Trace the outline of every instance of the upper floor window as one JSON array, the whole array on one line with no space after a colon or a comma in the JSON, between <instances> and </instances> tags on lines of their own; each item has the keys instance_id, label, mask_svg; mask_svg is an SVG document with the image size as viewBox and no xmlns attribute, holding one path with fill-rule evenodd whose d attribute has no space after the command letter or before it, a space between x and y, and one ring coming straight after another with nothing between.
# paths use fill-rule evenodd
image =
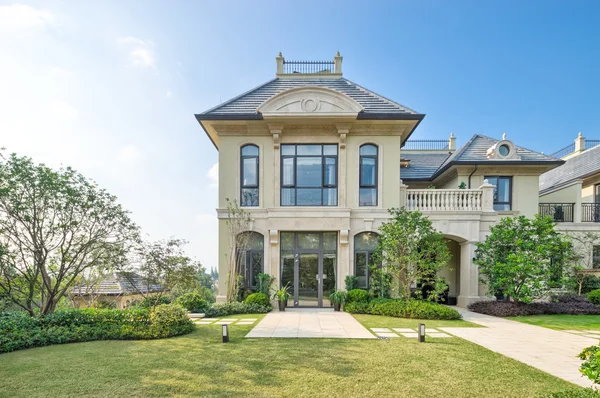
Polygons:
<instances>
[{"instance_id":1,"label":"upper floor window","mask_svg":"<svg viewBox=\"0 0 600 398\"><path fill-rule=\"evenodd\" d=\"M502 176L486 176L485 179L487 179L490 184L494 185L494 199L493 206L494 210L499 211L508 211L512 209L512 177Z\"/></svg>"},{"instance_id":2,"label":"upper floor window","mask_svg":"<svg viewBox=\"0 0 600 398\"><path fill-rule=\"evenodd\" d=\"M258 174L259 166L259 148L254 145L246 145L241 148L241 175L240 200L241 206L259 206L259 178Z\"/></svg>"},{"instance_id":3,"label":"upper floor window","mask_svg":"<svg viewBox=\"0 0 600 398\"><path fill-rule=\"evenodd\" d=\"M338 146L334 144L326 144L324 145L281 145L281 206L337 206L338 195L337 184L337 174Z\"/></svg>"},{"instance_id":4,"label":"upper floor window","mask_svg":"<svg viewBox=\"0 0 600 398\"><path fill-rule=\"evenodd\" d=\"M378 150L377 146L370 144L365 144L360 147L359 152L359 163L360 167L359 176L359 206L377 206L378 195L377 194L378 168Z\"/></svg>"}]
</instances>

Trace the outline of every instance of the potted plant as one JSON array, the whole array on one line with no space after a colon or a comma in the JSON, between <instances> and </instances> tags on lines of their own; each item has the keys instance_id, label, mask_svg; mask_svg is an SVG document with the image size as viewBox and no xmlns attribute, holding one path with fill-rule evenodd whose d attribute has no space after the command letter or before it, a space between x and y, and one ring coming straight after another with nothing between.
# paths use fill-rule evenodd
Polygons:
<instances>
[{"instance_id":1,"label":"potted plant","mask_svg":"<svg viewBox=\"0 0 600 398\"><path fill-rule=\"evenodd\" d=\"M279 289L275 289L273 290L272 299L278 301L279 311L285 311L285 308L288 300L290 296L289 289L289 281L287 284Z\"/></svg>"},{"instance_id":2,"label":"potted plant","mask_svg":"<svg viewBox=\"0 0 600 398\"><path fill-rule=\"evenodd\" d=\"M346 292L344 291L335 291L330 294L329 298L334 307L334 311L340 311L342 303L344 302L346 296Z\"/></svg>"}]
</instances>

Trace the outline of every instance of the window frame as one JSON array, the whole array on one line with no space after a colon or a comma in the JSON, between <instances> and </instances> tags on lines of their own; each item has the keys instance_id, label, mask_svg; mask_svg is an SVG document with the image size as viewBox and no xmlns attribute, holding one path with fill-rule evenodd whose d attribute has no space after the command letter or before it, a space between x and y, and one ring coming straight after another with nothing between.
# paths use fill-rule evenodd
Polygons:
<instances>
[{"instance_id":1,"label":"window frame","mask_svg":"<svg viewBox=\"0 0 600 398\"><path fill-rule=\"evenodd\" d=\"M600 245L593 245L592 248L592 254L591 252L592 260L592 269L600 269Z\"/></svg>"},{"instance_id":2,"label":"window frame","mask_svg":"<svg viewBox=\"0 0 600 398\"><path fill-rule=\"evenodd\" d=\"M508 204L509 208L508 210L499 210L493 209L496 211L513 211L512 203L513 205L513 176L491 175L483 177L489 182L490 178L496 178L498 182L495 186L494 191L494 195L495 197L493 201L493 206L498 205L504 205ZM500 202L495 199L499 196L497 194L498 186L500 179L505 179L509 181L509 202Z\"/></svg>"},{"instance_id":3,"label":"window frame","mask_svg":"<svg viewBox=\"0 0 600 398\"><path fill-rule=\"evenodd\" d=\"M335 207L339 205L339 144L335 143L322 143L318 144L310 143L287 143L280 146L289 146L294 147L294 155L283 154L283 150L280 148L280 207L300 207L304 206L311 207ZM297 176L298 158L321 158L321 187L299 186ZM320 204L310 205L308 204L298 205L298 191L303 189L316 189L320 190ZM335 184L326 184L326 158L335 159ZM298 155L297 147L300 145L317 145L321 147L321 155ZM293 177L292 175L293 184L284 184L284 159L292 159ZM335 204L330 205L324 204L323 196L325 189L336 189L336 197ZM283 189L294 189L294 204L283 204L283 197L282 193ZM324 147L328 145L336 146L336 155L328 155L324 154Z\"/></svg>"},{"instance_id":4,"label":"window frame","mask_svg":"<svg viewBox=\"0 0 600 398\"><path fill-rule=\"evenodd\" d=\"M358 278L357 271L357 256L360 254L365 254L366 283L366 287L358 286L359 289L366 290L368 291L370 288L370 280L371 274L370 270L372 258L375 254L377 250L376 247L372 250L364 249L356 249L356 243L357 239L360 235L367 234L372 234L376 236L379 241L379 234L369 231L363 231L355 234L353 238L354 258L353 271L353 275Z\"/></svg>"},{"instance_id":5,"label":"window frame","mask_svg":"<svg viewBox=\"0 0 600 398\"><path fill-rule=\"evenodd\" d=\"M254 280L256 276L253 271L252 264L252 259L255 254L260 254L261 256L260 273L264 273L265 269L265 258L264 235L259 232L253 231L240 232L243 234L257 235L255 236L263 241L263 245L262 249L254 248L240 249L242 248L236 248L237 259L242 263L238 265L242 271L240 274L244 276L244 286L246 289L253 290L257 288L257 284ZM253 238L249 237L250 241Z\"/></svg>"},{"instance_id":6,"label":"window frame","mask_svg":"<svg viewBox=\"0 0 600 398\"><path fill-rule=\"evenodd\" d=\"M379 146L373 143L365 143L359 146L359 188L358 203L359 207L374 207L378 206L378 202L379 196L378 192L379 166ZM375 167L374 184L363 184L363 175L362 171L363 167L363 159L367 158L374 159L375 163ZM367 189L375 189L375 204L365 205L361 204L360 199L360 190L364 188ZM366 146L371 146L375 147L376 151L376 155L361 155L361 149Z\"/></svg>"},{"instance_id":7,"label":"window frame","mask_svg":"<svg viewBox=\"0 0 600 398\"><path fill-rule=\"evenodd\" d=\"M260 207L260 148L254 144L250 143L244 145L240 147L240 192L239 190L240 198L240 207ZM256 159L256 184L250 185L244 185L244 159ZM257 189L257 200L256 205L245 205L243 201L243 189ZM243 150L248 147L256 147L258 154L256 155L243 155Z\"/></svg>"}]
</instances>

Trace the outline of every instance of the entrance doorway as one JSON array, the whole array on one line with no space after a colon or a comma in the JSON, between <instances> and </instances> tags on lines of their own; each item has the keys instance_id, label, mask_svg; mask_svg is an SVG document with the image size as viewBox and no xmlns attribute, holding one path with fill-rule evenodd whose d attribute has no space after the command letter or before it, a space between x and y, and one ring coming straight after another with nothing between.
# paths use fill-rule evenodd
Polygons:
<instances>
[{"instance_id":1,"label":"entrance doorway","mask_svg":"<svg viewBox=\"0 0 600 398\"><path fill-rule=\"evenodd\" d=\"M289 283L292 296L288 302L288 306L301 307L330 307L329 296L335 289L337 268L337 232L281 232L281 281L282 287Z\"/></svg>"}]
</instances>

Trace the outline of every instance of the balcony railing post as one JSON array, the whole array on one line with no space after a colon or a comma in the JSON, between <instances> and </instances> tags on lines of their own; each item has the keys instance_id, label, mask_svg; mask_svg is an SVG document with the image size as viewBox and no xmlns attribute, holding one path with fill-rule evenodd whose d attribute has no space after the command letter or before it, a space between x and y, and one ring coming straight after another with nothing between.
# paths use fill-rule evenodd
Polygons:
<instances>
[{"instance_id":1,"label":"balcony railing post","mask_svg":"<svg viewBox=\"0 0 600 398\"><path fill-rule=\"evenodd\" d=\"M479 189L483 191L482 196L482 202L481 207L483 212L493 212L494 210L493 205L493 201L494 185L490 184L488 180L485 179Z\"/></svg>"},{"instance_id":2,"label":"balcony railing post","mask_svg":"<svg viewBox=\"0 0 600 398\"><path fill-rule=\"evenodd\" d=\"M408 196L408 191L407 193L408 186L404 184L402 180L400 180L399 191L399 206L400 208L404 207L409 208L408 203L409 205Z\"/></svg>"}]
</instances>

